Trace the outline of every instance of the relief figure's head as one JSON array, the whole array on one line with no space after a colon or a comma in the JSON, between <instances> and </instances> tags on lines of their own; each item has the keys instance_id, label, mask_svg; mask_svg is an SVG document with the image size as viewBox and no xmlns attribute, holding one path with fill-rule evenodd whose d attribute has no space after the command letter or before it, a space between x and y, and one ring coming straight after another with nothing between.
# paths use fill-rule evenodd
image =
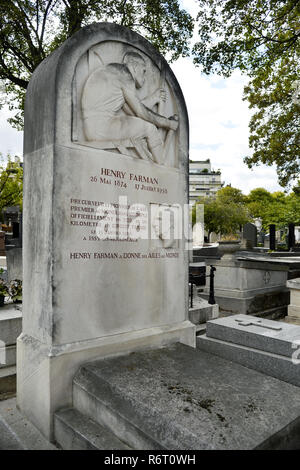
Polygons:
<instances>
[{"instance_id":1,"label":"relief figure's head","mask_svg":"<svg viewBox=\"0 0 300 470\"><path fill-rule=\"evenodd\" d=\"M124 55L123 62L128 68L135 82L135 84L137 88L141 88L143 85L145 81L146 65L144 60L142 56L139 54L135 52L128 52Z\"/></svg>"}]
</instances>

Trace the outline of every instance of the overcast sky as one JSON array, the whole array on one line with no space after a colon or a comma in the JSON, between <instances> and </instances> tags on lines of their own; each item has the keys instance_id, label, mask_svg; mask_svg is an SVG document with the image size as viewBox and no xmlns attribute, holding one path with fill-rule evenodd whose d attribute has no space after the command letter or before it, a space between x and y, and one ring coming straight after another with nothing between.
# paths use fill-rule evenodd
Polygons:
<instances>
[{"instance_id":1,"label":"overcast sky","mask_svg":"<svg viewBox=\"0 0 300 470\"><path fill-rule=\"evenodd\" d=\"M208 77L201 74L199 69L195 68L191 59L184 58L171 65L184 94L189 115L190 127L190 159L195 160L203 160L210 158L214 169L220 169L222 173L222 179L225 183L241 189L246 194L255 187L264 187L270 191L283 190L278 184L275 168L261 165L250 171L243 162L243 157L251 152L248 147L248 125L250 114L247 103L242 101L243 88L247 78L236 71L229 79L223 79L216 75ZM10 114L9 109L5 107L0 110L0 151L4 156L8 153L22 156L23 134L13 129L6 121ZM193 0L182 0L182 4L191 14L195 15L197 11L197 3Z\"/></svg>"}]
</instances>

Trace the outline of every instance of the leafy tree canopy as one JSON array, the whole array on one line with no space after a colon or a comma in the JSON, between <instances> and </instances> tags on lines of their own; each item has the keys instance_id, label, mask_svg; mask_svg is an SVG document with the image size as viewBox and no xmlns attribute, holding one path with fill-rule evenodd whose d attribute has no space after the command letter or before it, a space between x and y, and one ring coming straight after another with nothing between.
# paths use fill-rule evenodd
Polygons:
<instances>
[{"instance_id":1,"label":"leafy tree canopy","mask_svg":"<svg viewBox=\"0 0 300 470\"><path fill-rule=\"evenodd\" d=\"M251 219L244 201L244 197L242 193L239 189L230 187L229 186L219 190L216 195L216 197L211 197L199 198L198 203L204 204L204 221L205 229L208 233L208 237L213 232L218 234L227 235L233 235L242 228L241 227ZM192 223L196 223L196 205L194 205L192 211Z\"/></svg>"},{"instance_id":2,"label":"leafy tree canopy","mask_svg":"<svg viewBox=\"0 0 300 470\"><path fill-rule=\"evenodd\" d=\"M205 73L218 73L228 78L236 68L248 74L250 80L244 91L244 98L254 111L250 121L250 133L249 144L253 152L251 156L245 156L245 161L250 168L260 163L269 165L276 164L280 184L285 185L300 174L300 160L299 156L300 142L300 87L296 83L300 73L300 0L199 0L199 40L194 47L195 63L202 66Z\"/></svg>"},{"instance_id":3,"label":"leafy tree canopy","mask_svg":"<svg viewBox=\"0 0 300 470\"><path fill-rule=\"evenodd\" d=\"M272 193L263 188L254 188L246 197L239 189L228 186L219 190L214 197L199 198L196 204L204 204L204 222L205 228L209 236L212 232L223 235L233 235L240 230L244 224L258 218L261 219L264 231L268 232L270 224L275 224L277 229L282 229L287 228L290 222L300 226L300 192L295 191L288 194L278 191ZM192 211L192 223L195 224L196 220L196 205L194 205Z\"/></svg>"},{"instance_id":4,"label":"leafy tree canopy","mask_svg":"<svg viewBox=\"0 0 300 470\"><path fill-rule=\"evenodd\" d=\"M261 218L264 230L268 231L268 226L271 224L275 224L278 229L287 227L289 223L300 224L300 194L293 192L288 195L283 192L278 191L271 193L263 188L257 188L252 190L246 198L246 203L248 211L252 218Z\"/></svg>"},{"instance_id":5,"label":"leafy tree canopy","mask_svg":"<svg viewBox=\"0 0 300 470\"><path fill-rule=\"evenodd\" d=\"M225 186L225 187L218 190L216 197L219 202L225 204L229 203L240 204L244 202L245 201L245 197L240 189L229 186Z\"/></svg>"},{"instance_id":6,"label":"leafy tree canopy","mask_svg":"<svg viewBox=\"0 0 300 470\"><path fill-rule=\"evenodd\" d=\"M168 54L171 60L187 55L189 50L188 42L193 32L193 19L186 11L180 8L179 0L10 0L0 0L0 79L4 80L5 91L10 109L18 112L9 122L15 127L21 129L23 125L23 119L22 112L25 92L31 75L40 62L61 44L66 39L72 35L83 26L96 21L110 21L127 27L141 34L149 40L159 49L162 54Z\"/></svg>"}]
</instances>

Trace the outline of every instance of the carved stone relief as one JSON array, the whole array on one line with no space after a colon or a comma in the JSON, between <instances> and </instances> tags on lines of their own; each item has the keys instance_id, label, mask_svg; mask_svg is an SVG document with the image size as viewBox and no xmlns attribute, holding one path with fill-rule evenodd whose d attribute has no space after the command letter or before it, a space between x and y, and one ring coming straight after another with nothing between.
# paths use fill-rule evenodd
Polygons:
<instances>
[{"instance_id":1,"label":"carved stone relief","mask_svg":"<svg viewBox=\"0 0 300 470\"><path fill-rule=\"evenodd\" d=\"M72 141L80 144L142 159L162 165L177 167L177 137L178 119L174 95L166 79L164 70L160 71L150 58L136 48L120 42L106 41L91 48L78 62L73 82L73 112Z\"/></svg>"}]
</instances>

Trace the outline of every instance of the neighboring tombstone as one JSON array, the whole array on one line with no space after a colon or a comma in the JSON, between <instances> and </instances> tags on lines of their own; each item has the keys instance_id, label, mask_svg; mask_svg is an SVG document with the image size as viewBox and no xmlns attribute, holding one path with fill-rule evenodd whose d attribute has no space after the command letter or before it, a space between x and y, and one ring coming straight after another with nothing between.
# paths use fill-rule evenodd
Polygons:
<instances>
[{"instance_id":1,"label":"neighboring tombstone","mask_svg":"<svg viewBox=\"0 0 300 470\"><path fill-rule=\"evenodd\" d=\"M248 223L243 226L243 233L242 237L245 242L246 240L246 246L248 249L252 249L253 247L257 246L257 229L255 225L251 223Z\"/></svg>"},{"instance_id":2,"label":"neighboring tombstone","mask_svg":"<svg viewBox=\"0 0 300 470\"><path fill-rule=\"evenodd\" d=\"M275 250L276 248L276 226L274 224L270 224L269 227L269 246L270 250Z\"/></svg>"},{"instance_id":3,"label":"neighboring tombstone","mask_svg":"<svg viewBox=\"0 0 300 470\"><path fill-rule=\"evenodd\" d=\"M4 256L6 255L5 246L5 233L4 231L0 231L0 256Z\"/></svg>"},{"instance_id":4,"label":"neighboring tombstone","mask_svg":"<svg viewBox=\"0 0 300 470\"><path fill-rule=\"evenodd\" d=\"M288 227L289 227L288 232L288 250L291 250L295 245L295 224L291 223L290 223Z\"/></svg>"},{"instance_id":5,"label":"neighboring tombstone","mask_svg":"<svg viewBox=\"0 0 300 470\"><path fill-rule=\"evenodd\" d=\"M188 320L188 254L183 237L184 224L178 227L179 234L168 238L161 223L164 216L169 217L173 228L184 204L188 205L188 117L182 92L168 64L152 45L136 33L114 24L102 23L83 28L46 59L34 72L27 91L25 110L25 183L23 221L23 332L18 341L17 401L20 408L48 438L52 438L52 418L55 410L72 404L72 379L79 366L87 360L130 352L141 348L156 347L178 341L195 346L195 328ZM139 239L139 231L148 227L153 239ZM155 220L148 221L149 209L155 214Z\"/></svg>"}]
</instances>

